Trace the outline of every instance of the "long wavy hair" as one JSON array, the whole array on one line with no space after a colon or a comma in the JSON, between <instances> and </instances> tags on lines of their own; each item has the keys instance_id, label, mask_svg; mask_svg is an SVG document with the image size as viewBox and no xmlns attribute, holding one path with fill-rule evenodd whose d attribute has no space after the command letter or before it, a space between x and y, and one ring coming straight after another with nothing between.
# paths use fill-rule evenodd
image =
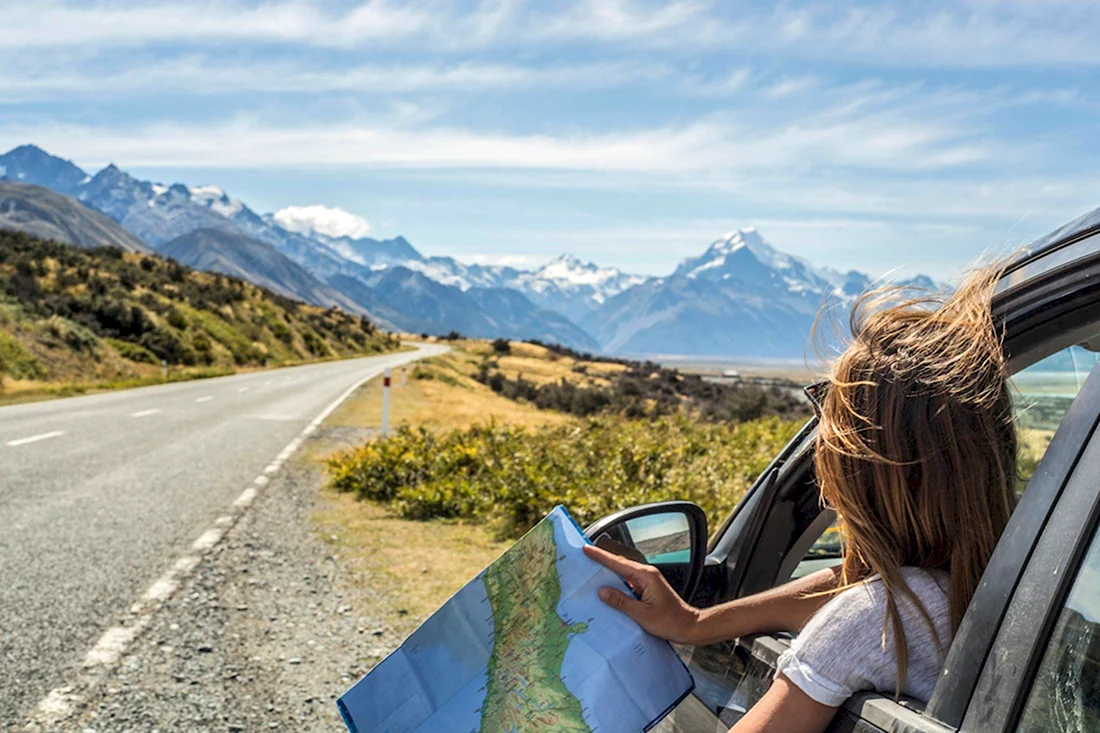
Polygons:
<instances>
[{"instance_id":1,"label":"long wavy hair","mask_svg":"<svg viewBox=\"0 0 1100 733\"><path fill-rule=\"evenodd\" d=\"M846 540L838 592L878 575L888 598L882 638L885 646L891 628L898 665L898 694L904 682L909 655L898 607L900 597L912 604L937 635L928 612L900 574L903 566L945 570L949 576L948 595L952 628L956 630L1016 502L1015 490L1017 446L1002 340L991 318L990 299L1004 266L997 264L974 270L952 291L937 294L890 287L873 291L859 298L850 318L851 342L831 365L816 438L815 468L823 502L835 510Z\"/></svg>"}]
</instances>

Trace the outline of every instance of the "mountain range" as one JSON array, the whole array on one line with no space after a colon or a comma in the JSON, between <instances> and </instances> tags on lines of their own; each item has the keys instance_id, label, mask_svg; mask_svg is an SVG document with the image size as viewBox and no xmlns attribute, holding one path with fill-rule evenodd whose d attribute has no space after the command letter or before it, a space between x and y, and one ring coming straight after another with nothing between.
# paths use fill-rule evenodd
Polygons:
<instances>
[{"instance_id":1,"label":"mountain range","mask_svg":"<svg viewBox=\"0 0 1100 733\"><path fill-rule=\"evenodd\" d=\"M686 259L667 277L634 275L563 255L534 270L461 263L452 257L424 256L403 237L381 240L330 235L281 225L277 214L259 214L217 186L167 185L135 178L113 164L91 175L72 163L30 144L0 155L0 225L84 246L103 244L136 251L151 250L189 266L238 276L285 296L370 316L385 328L413 332L542 340L609 354L774 357L802 357L816 315L826 301L847 301L867 288L871 278L856 271L840 273L775 250L754 228L740 229L717 239L700 255ZM927 278L916 278L912 285L933 285Z\"/></svg>"}]
</instances>

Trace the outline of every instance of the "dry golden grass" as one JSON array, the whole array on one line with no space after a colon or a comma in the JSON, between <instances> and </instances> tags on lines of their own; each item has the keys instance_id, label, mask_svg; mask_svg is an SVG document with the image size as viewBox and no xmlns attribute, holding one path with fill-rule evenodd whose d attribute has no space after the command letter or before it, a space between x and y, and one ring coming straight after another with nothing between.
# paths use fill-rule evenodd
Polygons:
<instances>
[{"instance_id":1,"label":"dry golden grass","mask_svg":"<svg viewBox=\"0 0 1100 733\"><path fill-rule=\"evenodd\" d=\"M479 526L438 520L418 522L393 517L386 509L368 502L358 501L350 495L325 492L324 504L315 517L320 534L349 565L355 576L364 578L385 602L391 625L402 635L408 633L480 570L494 560L511 543L494 541L490 534Z\"/></svg>"},{"instance_id":2,"label":"dry golden grass","mask_svg":"<svg viewBox=\"0 0 1100 733\"><path fill-rule=\"evenodd\" d=\"M402 387L400 370L394 373L391 390L391 428L401 425L424 426L434 430L467 427L475 423L491 421L532 427L569 421L569 416L548 412L501 397L468 376L476 371L479 358L461 343L449 354L429 359L419 366L408 368L406 386ZM329 426L379 428L381 420L382 390L381 379L372 381L346 402L328 419Z\"/></svg>"},{"instance_id":3,"label":"dry golden grass","mask_svg":"<svg viewBox=\"0 0 1100 733\"><path fill-rule=\"evenodd\" d=\"M559 381L563 379L580 384L609 384L608 376L626 370L624 365L611 363L579 361L556 353L540 346L519 342L511 342L511 352L503 355L494 354L490 344L483 342L462 342L461 348L475 358L475 362L487 357L496 359L500 370L506 377L514 379L520 376L537 384ZM573 370L579 365L583 368L583 373Z\"/></svg>"}]
</instances>

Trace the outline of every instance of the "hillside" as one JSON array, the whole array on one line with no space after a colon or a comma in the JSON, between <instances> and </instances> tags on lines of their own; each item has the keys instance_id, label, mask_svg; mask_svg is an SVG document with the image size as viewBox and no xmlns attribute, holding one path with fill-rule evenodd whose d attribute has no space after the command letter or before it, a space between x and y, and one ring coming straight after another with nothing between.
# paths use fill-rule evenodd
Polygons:
<instances>
[{"instance_id":1,"label":"hillside","mask_svg":"<svg viewBox=\"0 0 1100 733\"><path fill-rule=\"evenodd\" d=\"M228 369L375 353L396 349L398 340L376 329L367 318L299 303L233 277L197 271L159 257L105 248L85 250L16 232L0 231L0 376L33 382L79 382L130 379L159 374L162 360L174 369Z\"/></svg>"},{"instance_id":2,"label":"hillside","mask_svg":"<svg viewBox=\"0 0 1100 733\"><path fill-rule=\"evenodd\" d=\"M67 197L42 186L0 180L0 229L21 231L43 239L50 239L82 247L110 246L133 252L150 252L146 245L111 219Z\"/></svg>"},{"instance_id":3,"label":"hillside","mask_svg":"<svg viewBox=\"0 0 1100 733\"><path fill-rule=\"evenodd\" d=\"M159 246L156 252L195 269L224 274L243 279L280 295L315 304L340 307L351 312L363 312L362 308L349 299L333 291L273 247L255 238L218 229L206 228L189 232Z\"/></svg>"}]
</instances>

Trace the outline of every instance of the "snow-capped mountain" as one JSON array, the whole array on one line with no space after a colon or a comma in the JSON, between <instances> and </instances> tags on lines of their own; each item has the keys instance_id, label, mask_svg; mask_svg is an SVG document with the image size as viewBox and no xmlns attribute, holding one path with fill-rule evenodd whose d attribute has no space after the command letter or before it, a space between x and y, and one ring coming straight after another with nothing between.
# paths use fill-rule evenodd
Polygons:
<instances>
[{"instance_id":1,"label":"snow-capped mountain","mask_svg":"<svg viewBox=\"0 0 1100 733\"><path fill-rule=\"evenodd\" d=\"M272 214L260 215L216 185L192 186L139 180L111 164L91 177L72 163L27 144L0 156L0 179L44 186L108 216L141 241L189 265L243 277L287 296L322 305L335 306L370 314L385 327L444 333L463 325L468 334L486 337L537 338L587 349L598 346L585 332L560 314L539 308L518 291L498 288L499 282L519 275L515 270L462 264L448 257L424 257L403 237L381 240L295 231L282 227ZM43 223L23 221L19 221L20 228L37 227L42 230ZM394 277L374 277L392 269Z\"/></svg>"},{"instance_id":2,"label":"snow-capped mountain","mask_svg":"<svg viewBox=\"0 0 1100 733\"><path fill-rule=\"evenodd\" d=\"M647 280L645 276L626 274L613 267L602 268L590 262L584 262L575 256L567 254L559 256L535 271L519 273L506 282L507 286L520 290L542 307L558 312L577 322L599 308L610 298Z\"/></svg>"},{"instance_id":3,"label":"snow-capped mountain","mask_svg":"<svg viewBox=\"0 0 1100 733\"><path fill-rule=\"evenodd\" d=\"M802 259L775 250L754 228L736 230L713 242L703 254L683 260L670 277L651 279L608 300L605 305L579 322L610 352L628 354L666 354L708 356L732 355L795 358L805 355L808 341L817 314L825 303L845 301L866 288L848 294L847 287L867 277L856 272L843 275L821 271Z\"/></svg>"},{"instance_id":4,"label":"snow-capped mountain","mask_svg":"<svg viewBox=\"0 0 1100 733\"><path fill-rule=\"evenodd\" d=\"M875 284L865 273L819 267L773 248L755 228L738 229L714 241L700 255L686 259L666 278L635 275L563 255L534 270L464 263L448 256L425 256L403 237L380 240L361 235L370 230L366 220L321 206L292 207L296 217L257 213L216 185L189 186L138 180L111 164L91 177L76 165L27 144L0 156L0 179L43 186L70 197L107 216L143 242L200 267L236 274L294 298L368 313L385 325L416 332L445 333L453 329L471 335L542 339L606 353L802 357L815 316L828 301L846 303ZM316 211L350 217L356 227L317 226ZM26 212L20 213L19 226L45 227L49 222L28 222ZM918 287L935 285L920 275L904 283Z\"/></svg>"},{"instance_id":5,"label":"snow-capped mountain","mask_svg":"<svg viewBox=\"0 0 1100 733\"><path fill-rule=\"evenodd\" d=\"M793 293L806 291L821 296L830 294L836 287L832 281L804 260L778 251L768 244L755 228L750 227L732 231L716 241L700 256L686 259L675 269L674 276L718 282L732 281L756 288L766 284Z\"/></svg>"}]
</instances>

